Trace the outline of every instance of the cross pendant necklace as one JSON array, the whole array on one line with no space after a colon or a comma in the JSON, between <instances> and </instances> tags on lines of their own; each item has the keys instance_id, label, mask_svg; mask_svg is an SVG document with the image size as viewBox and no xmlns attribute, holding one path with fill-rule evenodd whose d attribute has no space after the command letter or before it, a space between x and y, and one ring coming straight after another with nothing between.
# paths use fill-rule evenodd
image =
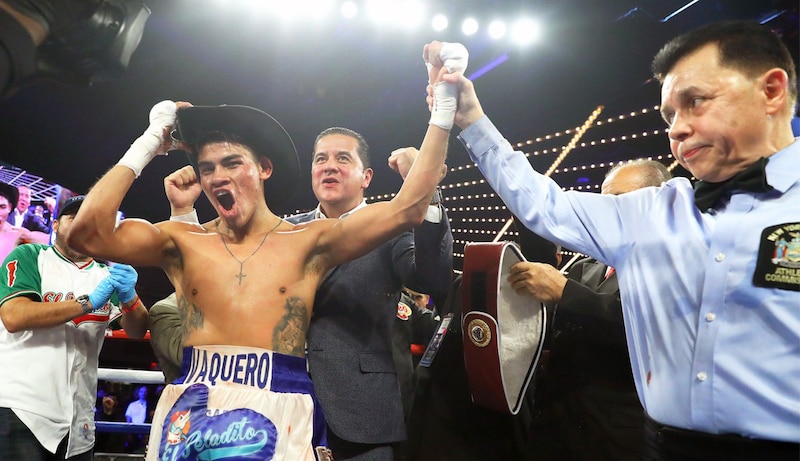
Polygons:
<instances>
[{"instance_id":1,"label":"cross pendant necklace","mask_svg":"<svg viewBox=\"0 0 800 461\"><path fill-rule=\"evenodd\" d=\"M258 252L263 245L266 240L267 236L271 233L283 222L282 219L279 219L275 226L268 231L267 231L259 244L253 252L243 260L239 260L231 251L228 246L223 235L219 230L219 219L215 223L215 227L221 238L224 246L226 250L229 254L235 261L239 263L240 267L239 274L234 276L239 279L238 280L240 286L243 280L246 276L243 272L243 264Z\"/></svg>"}]
</instances>

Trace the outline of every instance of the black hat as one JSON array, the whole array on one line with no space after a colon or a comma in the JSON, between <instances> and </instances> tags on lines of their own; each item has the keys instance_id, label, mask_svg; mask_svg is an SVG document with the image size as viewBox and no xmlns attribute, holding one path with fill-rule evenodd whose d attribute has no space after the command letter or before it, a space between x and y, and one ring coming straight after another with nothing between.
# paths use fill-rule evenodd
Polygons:
<instances>
[{"instance_id":1,"label":"black hat","mask_svg":"<svg viewBox=\"0 0 800 461\"><path fill-rule=\"evenodd\" d=\"M76 214L81 205L85 198L84 194L68 198L60 207L58 211L57 218L58 219L65 214Z\"/></svg>"},{"instance_id":2,"label":"black hat","mask_svg":"<svg viewBox=\"0 0 800 461\"><path fill-rule=\"evenodd\" d=\"M294 143L287 132L279 122L267 113L253 107L232 105L220 106L196 106L181 108L177 111L177 129L174 136L177 140L185 142L196 150L196 146L208 133L215 132L239 136L257 155L270 158L273 165L273 174L264 184L265 193L271 206L278 206L290 198L300 180L300 163ZM190 163L197 169L197 154L189 153Z\"/></svg>"},{"instance_id":3,"label":"black hat","mask_svg":"<svg viewBox=\"0 0 800 461\"><path fill-rule=\"evenodd\" d=\"M5 196L8 200L10 204L12 209L16 208L18 203L19 193L17 187L4 182L0 181L0 195Z\"/></svg>"}]
</instances>

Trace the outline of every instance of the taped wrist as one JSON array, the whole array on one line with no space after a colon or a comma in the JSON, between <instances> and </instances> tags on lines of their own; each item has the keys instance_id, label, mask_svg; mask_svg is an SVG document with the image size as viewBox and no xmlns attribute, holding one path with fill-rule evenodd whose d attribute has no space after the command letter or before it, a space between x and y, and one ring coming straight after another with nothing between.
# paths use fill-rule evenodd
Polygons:
<instances>
[{"instance_id":1,"label":"taped wrist","mask_svg":"<svg viewBox=\"0 0 800 461\"><path fill-rule=\"evenodd\" d=\"M150 124L146 131L138 138L134 141L128 150L123 156L117 164L130 168L138 179L144 167L156 156L167 153L162 150L164 128L174 126L177 111L176 104L172 101L162 101L154 106L151 110L149 116Z\"/></svg>"},{"instance_id":2,"label":"taped wrist","mask_svg":"<svg viewBox=\"0 0 800 461\"><path fill-rule=\"evenodd\" d=\"M172 221L185 222L193 224L199 224L199 219L197 214L196 209L193 208L191 212L185 214L179 215L172 215L169 220Z\"/></svg>"},{"instance_id":3,"label":"taped wrist","mask_svg":"<svg viewBox=\"0 0 800 461\"><path fill-rule=\"evenodd\" d=\"M433 96L434 100L429 123L440 127L446 130L452 129L457 108L458 98L458 86L453 83L439 82L433 85ZM459 72L463 73L467 69L469 55L467 50L461 43L455 43L443 42L439 55L444 67L451 73ZM430 74L431 64L426 63Z\"/></svg>"},{"instance_id":4,"label":"taped wrist","mask_svg":"<svg viewBox=\"0 0 800 461\"><path fill-rule=\"evenodd\" d=\"M450 130L454 124L454 120L457 108L457 104L458 88L456 84L444 82L439 82L433 86L433 106L431 110L431 117L429 123L433 125L438 126L446 130Z\"/></svg>"}]
</instances>

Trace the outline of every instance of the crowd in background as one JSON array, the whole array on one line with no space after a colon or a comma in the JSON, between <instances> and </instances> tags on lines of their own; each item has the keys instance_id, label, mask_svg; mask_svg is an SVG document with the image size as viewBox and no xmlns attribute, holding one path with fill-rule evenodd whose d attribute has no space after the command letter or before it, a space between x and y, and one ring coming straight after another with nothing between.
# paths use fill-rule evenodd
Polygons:
<instances>
[{"instance_id":1,"label":"crowd in background","mask_svg":"<svg viewBox=\"0 0 800 461\"><path fill-rule=\"evenodd\" d=\"M151 423L156 403L163 389L163 385L142 385L105 381L98 381L97 400L95 407L95 421L116 422ZM128 433L97 431L94 453L143 453L146 445L146 437L138 434Z\"/></svg>"}]
</instances>

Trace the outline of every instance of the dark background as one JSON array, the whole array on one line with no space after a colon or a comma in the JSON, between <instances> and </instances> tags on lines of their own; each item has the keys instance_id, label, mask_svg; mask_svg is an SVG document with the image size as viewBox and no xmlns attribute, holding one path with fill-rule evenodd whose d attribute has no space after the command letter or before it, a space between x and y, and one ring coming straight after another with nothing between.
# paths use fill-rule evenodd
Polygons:
<instances>
[{"instance_id":1,"label":"dark background","mask_svg":"<svg viewBox=\"0 0 800 461\"><path fill-rule=\"evenodd\" d=\"M420 144L429 118L424 93L427 75L421 58L422 44L434 39L463 42L472 53L468 75L503 56L507 60L475 81L485 110L511 143L531 141L521 147L540 171L547 170L573 135L562 132L579 127L597 106L605 105L600 124L590 129L581 140L597 144L576 148L552 176L563 187L596 191L609 164L637 157L654 157L672 165L663 124L653 108L659 101L659 85L650 78L649 65L653 54L672 36L705 23L726 19L761 20L782 34L797 60L798 48L798 2L794 0L700 0L668 21L662 20L689 0L656 0L428 1L429 8L451 15L450 31L435 34L426 24L413 31L371 24L363 18L345 20L336 12L326 20L282 22L272 15L252 15L240 0L146 0L152 11L141 43L126 73L118 80L81 88L44 81L23 88L0 103L0 159L78 192L86 192L146 128L149 108L162 99L185 100L197 105L242 104L258 107L275 116L291 133L301 157L304 177L288 205L273 211L283 214L316 206L310 187L310 155L315 134L330 126L344 126L361 132L370 143L375 177L367 195L382 198L400 188L400 178L386 167L385 158L397 147ZM485 184L471 185L482 178L475 168L463 168L470 163L461 145L453 137L448 163L452 169L443 183L454 231L456 267L460 269L464 241L490 241L510 214ZM127 216L159 221L168 218L168 204L163 194L162 177L187 163L185 155L175 153L153 161L134 185L121 207ZM483 31L469 38L457 31L461 16L474 15L484 26L493 18L511 19L526 14L539 18L544 28L540 42L523 47L488 39ZM140 269L139 290L149 305L172 290L159 270ZM214 214L204 197L198 207L201 219L210 219Z\"/></svg>"}]
</instances>

